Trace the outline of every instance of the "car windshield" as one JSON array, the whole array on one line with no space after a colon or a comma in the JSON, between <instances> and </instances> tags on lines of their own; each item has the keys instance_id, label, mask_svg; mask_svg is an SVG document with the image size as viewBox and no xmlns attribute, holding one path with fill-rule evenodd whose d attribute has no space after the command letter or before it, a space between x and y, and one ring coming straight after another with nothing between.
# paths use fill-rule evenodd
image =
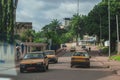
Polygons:
<instances>
[{"instance_id":1,"label":"car windshield","mask_svg":"<svg viewBox=\"0 0 120 80\"><path fill-rule=\"evenodd\" d=\"M86 46L82 46L82 48L86 48Z\"/></svg>"},{"instance_id":2,"label":"car windshield","mask_svg":"<svg viewBox=\"0 0 120 80\"><path fill-rule=\"evenodd\" d=\"M83 56L88 57L88 53L86 52L76 52L72 55L75 56Z\"/></svg>"},{"instance_id":3,"label":"car windshield","mask_svg":"<svg viewBox=\"0 0 120 80\"><path fill-rule=\"evenodd\" d=\"M37 53L38 54L34 53L29 53L25 55L24 59L42 59L43 58L43 54Z\"/></svg>"},{"instance_id":4,"label":"car windshield","mask_svg":"<svg viewBox=\"0 0 120 80\"><path fill-rule=\"evenodd\" d=\"M73 47L72 45L71 49L75 49L74 45Z\"/></svg>"},{"instance_id":5,"label":"car windshield","mask_svg":"<svg viewBox=\"0 0 120 80\"><path fill-rule=\"evenodd\" d=\"M56 53L53 51L46 51L45 54L48 55L54 55Z\"/></svg>"}]
</instances>

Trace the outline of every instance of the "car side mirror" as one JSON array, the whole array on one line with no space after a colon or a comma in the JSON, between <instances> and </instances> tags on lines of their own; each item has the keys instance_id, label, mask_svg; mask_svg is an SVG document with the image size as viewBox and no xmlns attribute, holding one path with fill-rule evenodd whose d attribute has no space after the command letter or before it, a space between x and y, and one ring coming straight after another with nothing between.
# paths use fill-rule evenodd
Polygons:
<instances>
[{"instance_id":1,"label":"car side mirror","mask_svg":"<svg viewBox=\"0 0 120 80\"><path fill-rule=\"evenodd\" d=\"M44 57L47 58L47 56Z\"/></svg>"},{"instance_id":2,"label":"car side mirror","mask_svg":"<svg viewBox=\"0 0 120 80\"><path fill-rule=\"evenodd\" d=\"M20 58L20 60L23 60L23 58Z\"/></svg>"}]
</instances>

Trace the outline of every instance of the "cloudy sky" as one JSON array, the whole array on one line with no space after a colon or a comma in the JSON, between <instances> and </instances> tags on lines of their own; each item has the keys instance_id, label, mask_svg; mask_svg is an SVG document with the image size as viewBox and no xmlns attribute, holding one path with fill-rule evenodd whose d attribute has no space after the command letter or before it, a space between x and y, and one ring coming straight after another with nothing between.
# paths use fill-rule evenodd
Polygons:
<instances>
[{"instance_id":1,"label":"cloudy sky","mask_svg":"<svg viewBox=\"0 0 120 80\"><path fill-rule=\"evenodd\" d=\"M63 20L63 18L68 17L72 17L73 14L77 13L77 2L78 0L18 0L17 15L17 22L32 22L33 24L33 30L34 28L37 32L38 31L45 25L50 23L50 21L54 20L52 19L57 19L62 22ZM92 10L94 6L100 2L102 0L79 0L79 10L79 14L82 14L87 15L88 14L90 10Z\"/></svg>"}]
</instances>

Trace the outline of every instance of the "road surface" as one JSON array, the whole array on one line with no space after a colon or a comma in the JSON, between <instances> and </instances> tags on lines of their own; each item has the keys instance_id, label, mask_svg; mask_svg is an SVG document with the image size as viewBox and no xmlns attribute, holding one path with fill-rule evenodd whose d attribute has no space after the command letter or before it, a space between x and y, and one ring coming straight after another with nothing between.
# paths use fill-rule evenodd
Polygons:
<instances>
[{"instance_id":1,"label":"road surface","mask_svg":"<svg viewBox=\"0 0 120 80\"><path fill-rule=\"evenodd\" d=\"M56 64L50 64L49 66L49 70L46 72L32 72L20 73L19 68L14 68L14 69L12 68L11 70L15 71L16 69L17 75L7 75L1 74L0 77L3 78L9 78L8 80L10 79L15 80L101 80L106 77L112 75L113 73L110 69L106 67L100 62L95 61L95 57L93 56L91 59L91 67L89 68L76 67L70 68L70 57L72 53L68 52L63 55L64 56L59 57L59 62ZM0 80L2 80L1 78Z\"/></svg>"}]
</instances>

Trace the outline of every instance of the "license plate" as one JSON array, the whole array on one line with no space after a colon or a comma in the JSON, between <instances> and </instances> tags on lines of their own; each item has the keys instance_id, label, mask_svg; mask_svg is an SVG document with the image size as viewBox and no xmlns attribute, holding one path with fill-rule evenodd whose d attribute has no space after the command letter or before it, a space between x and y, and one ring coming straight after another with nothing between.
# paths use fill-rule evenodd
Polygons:
<instances>
[{"instance_id":1,"label":"license plate","mask_svg":"<svg viewBox=\"0 0 120 80\"><path fill-rule=\"evenodd\" d=\"M86 60L73 60L76 62L86 62Z\"/></svg>"},{"instance_id":2,"label":"license plate","mask_svg":"<svg viewBox=\"0 0 120 80\"><path fill-rule=\"evenodd\" d=\"M36 68L34 67L31 67L27 68L27 70L31 70Z\"/></svg>"},{"instance_id":3,"label":"license plate","mask_svg":"<svg viewBox=\"0 0 120 80\"><path fill-rule=\"evenodd\" d=\"M84 60L77 60L81 62L87 62Z\"/></svg>"}]
</instances>

